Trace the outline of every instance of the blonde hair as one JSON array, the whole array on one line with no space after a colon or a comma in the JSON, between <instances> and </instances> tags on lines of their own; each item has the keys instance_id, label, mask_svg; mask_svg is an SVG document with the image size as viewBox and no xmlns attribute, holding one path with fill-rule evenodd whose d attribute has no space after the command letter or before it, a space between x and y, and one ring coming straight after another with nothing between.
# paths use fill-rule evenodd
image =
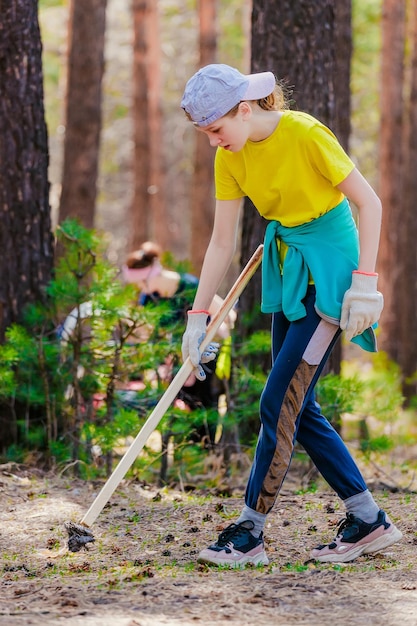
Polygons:
<instances>
[{"instance_id":1,"label":"blonde hair","mask_svg":"<svg viewBox=\"0 0 417 626\"><path fill-rule=\"evenodd\" d=\"M267 111L281 111L289 108L288 94L288 90L281 81L277 83L273 92L267 96L261 99L254 101L259 107ZM226 114L232 116L236 115L240 104L240 102Z\"/></svg>"}]
</instances>

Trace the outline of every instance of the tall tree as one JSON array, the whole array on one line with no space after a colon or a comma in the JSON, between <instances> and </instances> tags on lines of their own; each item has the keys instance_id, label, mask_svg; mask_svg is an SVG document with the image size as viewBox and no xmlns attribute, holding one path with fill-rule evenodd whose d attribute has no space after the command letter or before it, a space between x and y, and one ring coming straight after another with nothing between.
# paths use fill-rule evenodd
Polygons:
<instances>
[{"instance_id":1,"label":"tall tree","mask_svg":"<svg viewBox=\"0 0 417 626\"><path fill-rule=\"evenodd\" d=\"M334 104L334 110L329 123L345 150L349 152L349 142L351 130L351 96L350 85L351 63L353 47L352 38L352 5L351 0L341 2L334 1L334 53L333 76Z\"/></svg>"},{"instance_id":2,"label":"tall tree","mask_svg":"<svg viewBox=\"0 0 417 626\"><path fill-rule=\"evenodd\" d=\"M94 227L94 219L97 191L100 137L102 122L101 106L102 98L102 81L104 70L104 53L106 6L107 0L72 0L70 5L69 38L64 154L61 197L59 211L59 222L70 217L77 217L86 228Z\"/></svg>"},{"instance_id":3,"label":"tall tree","mask_svg":"<svg viewBox=\"0 0 417 626\"><path fill-rule=\"evenodd\" d=\"M381 117L380 144L380 191L384 207L384 216L381 240L380 271L385 302L385 307L382 319L380 344L392 360L399 364L403 379L403 392L408 402L417 392L417 322L415 313L417 294L416 276L417 268L416 240L417 232L416 206L417 200L417 182L415 171L417 152L417 1L385 0L383 5L382 26Z\"/></svg>"},{"instance_id":4,"label":"tall tree","mask_svg":"<svg viewBox=\"0 0 417 626\"><path fill-rule=\"evenodd\" d=\"M4 0L1 5L0 40L0 213L0 341L4 338L5 329L13 322L20 320L25 304L43 299L45 286L51 277L53 261L53 241L51 231L49 196L48 169L49 157L43 98L42 47L38 20L36 0Z\"/></svg>"},{"instance_id":5,"label":"tall tree","mask_svg":"<svg viewBox=\"0 0 417 626\"><path fill-rule=\"evenodd\" d=\"M349 143L351 128L351 100L350 81L352 50L352 1L340 2L336 0L333 4L334 12L334 52L333 75L334 107L331 118L324 121L332 128L345 150L349 153ZM322 376L331 373L340 374L342 355L342 343L340 339L335 345L323 371Z\"/></svg>"},{"instance_id":6,"label":"tall tree","mask_svg":"<svg viewBox=\"0 0 417 626\"><path fill-rule=\"evenodd\" d=\"M191 189L191 260L195 271L199 274L201 269L204 256L210 237L212 229L214 212L213 195L213 156L214 150L202 133L195 133L196 147L194 161L194 171ZM199 16L199 68L216 61L217 39L217 0L199 0L198 4Z\"/></svg>"},{"instance_id":7,"label":"tall tree","mask_svg":"<svg viewBox=\"0 0 417 626\"><path fill-rule=\"evenodd\" d=\"M252 71L273 71L292 91L292 108L303 110L315 116L335 131L342 133L340 139L346 148L348 143L350 103L349 90L351 43L351 2L338 3L334 0L318 0L312 3L305 0L282 0L278 4L272 0L253 0L252 25ZM250 253L263 238L266 222L254 211L250 201L245 201L242 235L242 264L249 257ZM253 310L260 300L261 283L259 272L241 298L241 307L244 312ZM332 369L338 372L340 360L340 352L334 361ZM269 317L265 316L263 323L266 328L269 324ZM259 318L255 325L259 328Z\"/></svg>"},{"instance_id":8,"label":"tall tree","mask_svg":"<svg viewBox=\"0 0 417 626\"><path fill-rule=\"evenodd\" d=\"M403 159L403 147L401 139L404 133L404 62L406 31L406 0L384 0L382 16L382 54L380 107L380 136L379 191L384 209L378 265L380 276L380 287L384 295L385 303L381 321L380 336L381 347L398 363L399 359L398 325L399 299L398 287L403 269L400 262L401 256L401 245L398 226L404 216L402 201Z\"/></svg>"},{"instance_id":9,"label":"tall tree","mask_svg":"<svg viewBox=\"0 0 417 626\"><path fill-rule=\"evenodd\" d=\"M131 236L130 247L139 247L145 239L154 238L164 248L169 247L169 231L166 227L164 171L162 160L161 95L162 88L161 69L161 55L158 4L157 0L133 0L132 6L134 31L133 86L133 118L134 130L133 195L130 212Z\"/></svg>"},{"instance_id":10,"label":"tall tree","mask_svg":"<svg viewBox=\"0 0 417 626\"><path fill-rule=\"evenodd\" d=\"M38 20L36 0L4 0L1 5L0 36L0 261L0 341L4 340L6 328L14 322L20 322L25 305L44 299L46 285L50 280L53 264L53 243L50 214L48 172L48 145L44 109L42 62L42 48ZM0 449L4 449L15 437L9 411L0 406Z\"/></svg>"},{"instance_id":11,"label":"tall tree","mask_svg":"<svg viewBox=\"0 0 417 626\"><path fill-rule=\"evenodd\" d=\"M404 378L403 391L408 401L417 395L417 318L416 313L417 291L417 254L416 250L417 232L417 215L416 211L417 195L417 178L416 174L417 152L417 0L412 0L410 7L410 53L409 82L407 92L409 96L405 126L405 146L406 154L404 172L404 213L399 222L402 226L401 240L403 244L404 264L404 270L401 278L402 282L400 313L401 347L400 361Z\"/></svg>"},{"instance_id":12,"label":"tall tree","mask_svg":"<svg viewBox=\"0 0 417 626\"><path fill-rule=\"evenodd\" d=\"M380 106L381 113L380 126L380 175L379 190L384 210L378 267L385 305L381 320L380 346L401 368L404 380L404 393L409 398L415 392L416 386L407 384L406 379L415 373L417 367L416 356L416 336L415 309L417 292L415 279L416 263L415 241L416 227L415 209L417 198L415 167L416 150L415 145L416 117L416 46L415 19L416 3L405 0L384 0L382 16L382 56ZM411 17L414 28L410 28L407 16Z\"/></svg>"}]
</instances>

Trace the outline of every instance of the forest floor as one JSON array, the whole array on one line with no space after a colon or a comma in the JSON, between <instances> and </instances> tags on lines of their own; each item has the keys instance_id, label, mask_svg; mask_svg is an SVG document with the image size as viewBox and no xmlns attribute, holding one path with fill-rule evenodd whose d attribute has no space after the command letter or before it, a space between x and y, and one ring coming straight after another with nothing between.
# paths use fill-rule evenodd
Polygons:
<instances>
[{"instance_id":1,"label":"forest floor","mask_svg":"<svg viewBox=\"0 0 417 626\"><path fill-rule=\"evenodd\" d=\"M123 481L92 528L96 540L89 549L74 553L68 551L64 521L80 521L102 486L102 481L84 481L15 464L0 465L0 549L1 555L0 624L10 626L30 625L37 626L169 626L236 624L332 626L336 623L342 626L380 624L387 626L417 626L417 550L416 495L406 489L393 493L385 487L371 466L365 468L375 496L403 532L403 540L380 554L359 557L353 564L318 564L310 560L309 552L312 547L335 536L337 524L343 514L335 497L323 483L314 493L302 489L301 474L296 465L291 469L278 502L269 517L265 535L270 564L266 566L231 570L200 565L196 561L198 552L212 541L224 527L234 520L241 507L245 475L231 488L182 490L174 488L160 490L136 481Z\"/></svg>"}]
</instances>

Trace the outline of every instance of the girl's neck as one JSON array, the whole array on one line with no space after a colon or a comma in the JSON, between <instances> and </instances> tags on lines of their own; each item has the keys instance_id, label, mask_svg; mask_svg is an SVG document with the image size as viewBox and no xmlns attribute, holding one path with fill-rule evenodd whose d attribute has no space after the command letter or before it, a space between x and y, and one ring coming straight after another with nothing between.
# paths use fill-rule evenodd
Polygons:
<instances>
[{"instance_id":1,"label":"girl's neck","mask_svg":"<svg viewBox=\"0 0 417 626\"><path fill-rule=\"evenodd\" d=\"M276 129L279 123L283 113L282 111L265 111L255 104L251 119L252 126L249 138L250 141L257 142L267 139Z\"/></svg>"}]
</instances>

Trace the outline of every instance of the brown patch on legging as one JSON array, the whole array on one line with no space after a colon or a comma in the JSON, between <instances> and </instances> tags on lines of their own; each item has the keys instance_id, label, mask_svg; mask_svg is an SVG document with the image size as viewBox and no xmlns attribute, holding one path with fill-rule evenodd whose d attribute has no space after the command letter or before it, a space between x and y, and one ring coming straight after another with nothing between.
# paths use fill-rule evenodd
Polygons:
<instances>
[{"instance_id":1,"label":"brown patch on legging","mask_svg":"<svg viewBox=\"0 0 417 626\"><path fill-rule=\"evenodd\" d=\"M289 466L292 457L296 419L301 409L306 394L317 369L317 365L310 365L302 359L289 385L283 401L277 425L277 446L271 463L261 488L256 507L256 511L265 514L269 512L273 506Z\"/></svg>"}]
</instances>

